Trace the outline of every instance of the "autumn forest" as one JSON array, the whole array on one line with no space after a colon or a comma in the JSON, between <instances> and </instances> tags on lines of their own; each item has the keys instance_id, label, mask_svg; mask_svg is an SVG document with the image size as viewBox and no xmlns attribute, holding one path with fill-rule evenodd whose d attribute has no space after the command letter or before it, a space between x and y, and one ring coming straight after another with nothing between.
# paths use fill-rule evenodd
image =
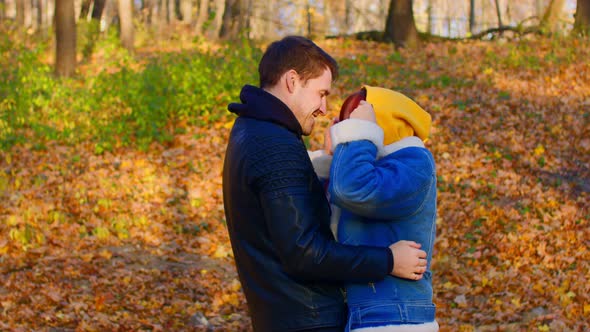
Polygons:
<instances>
[{"instance_id":1,"label":"autumn forest","mask_svg":"<svg viewBox=\"0 0 590 332\"><path fill-rule=\"evenodd\" d=\"M328 112L305 142L310 150L323 147L323 133L349 93L366 84L390 88L408 95L433 116L433 129L427 144L437 162L438 206L437 232L432 265L437 320L442 331L586 331L590 325L590 39L590 1L574 1L424 1L269 1L266 8L257 0L195 1L142 0L0 0L0 331L251 331L250 318L236 271L225 222L220 175L229 131L236 117L227 111L227 104L238 100L242 85L258 83L256 67L268 42L290 33L308 36L338 60L341 73L328 100Z\"/></svg>"}]
</instances>

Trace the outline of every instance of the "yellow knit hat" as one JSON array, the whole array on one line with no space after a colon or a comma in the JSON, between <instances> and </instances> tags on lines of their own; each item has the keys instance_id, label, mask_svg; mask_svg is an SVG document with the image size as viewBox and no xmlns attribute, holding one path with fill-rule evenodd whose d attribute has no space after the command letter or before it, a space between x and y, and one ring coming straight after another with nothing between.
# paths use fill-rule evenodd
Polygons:
<instances>
[{"instance_id":1,"label":"yellow knit hat","mask_svg":"<svg viewBox=\"0 0 590 332\"><path fill-rule=\"evenodd\" d=\"M384 131L384 145L387 145L409 136L417 136L424 141L428 138L431 126L431 116L412 100L399 92L383 88L367 86L365 84L364 88L367 92L366 99L368 103L372 104L375 111L377 123Z\"/></svg>"}]
</instances>

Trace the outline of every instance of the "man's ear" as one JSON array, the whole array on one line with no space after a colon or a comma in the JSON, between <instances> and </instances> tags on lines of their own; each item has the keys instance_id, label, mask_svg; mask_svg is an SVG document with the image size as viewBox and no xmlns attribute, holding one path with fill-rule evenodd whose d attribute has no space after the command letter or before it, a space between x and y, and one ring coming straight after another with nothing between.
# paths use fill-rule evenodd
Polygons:
<instances>
[{"instance_id":1,"label":"man's ear","mask_svg":"<svg viewBox=\"0 0 590 332\"><path fill-rule=\"evenodd\" d=\"M284 74L284 79L286 84L287 90L291 93L294 91L296 82L299 78L298 74L295 70L291 69Z\"/></svg>"}]
</instances>

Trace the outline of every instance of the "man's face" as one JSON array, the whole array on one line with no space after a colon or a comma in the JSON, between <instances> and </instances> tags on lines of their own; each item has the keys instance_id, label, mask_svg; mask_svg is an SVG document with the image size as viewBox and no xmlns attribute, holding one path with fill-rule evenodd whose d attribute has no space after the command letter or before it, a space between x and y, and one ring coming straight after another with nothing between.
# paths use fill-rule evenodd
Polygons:
<instances>
[{"instance_id":1,"label":"man's face","mask_svg":"<svg viewBox=\"0 0 590 332\"><path fill-rule=\"evenodd\" d=\"M315 117L326 115L327 111L326 100L330 92L332 80L332 75L330 70L326 68L322 75L316 78L310 79L305 82L301 79L296 80L294 91L294 101L291 108L301 126L303 134L307 135L311 134L315 121Z\"/></svg>"}]
</instances>

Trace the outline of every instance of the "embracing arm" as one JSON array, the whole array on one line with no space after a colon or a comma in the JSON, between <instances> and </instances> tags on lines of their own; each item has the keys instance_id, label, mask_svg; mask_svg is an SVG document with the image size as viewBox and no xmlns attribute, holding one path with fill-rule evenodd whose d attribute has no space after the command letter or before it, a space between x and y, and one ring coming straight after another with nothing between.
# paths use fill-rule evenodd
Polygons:
<instances>
[{"instance_id":1,"label":"embracing arm","mask_svg":"<svg viewBox=\"0 0 590 332\"><path fill-rule=\"evenodd\" d=\"M286 272L298 278L316 280L362 282L380 280L393 271L393 257L391 248L385 248L365 246L361 247L349 246L335 242L329 230L329 206L322 189L313 171L303 144L297 141L266 137L253 142L258 145L257 151L267 152L252 156L250 167L255 171L252 183L256 189L263 212L267 229L274 248Z\"/></svg>"}]
</instances>

